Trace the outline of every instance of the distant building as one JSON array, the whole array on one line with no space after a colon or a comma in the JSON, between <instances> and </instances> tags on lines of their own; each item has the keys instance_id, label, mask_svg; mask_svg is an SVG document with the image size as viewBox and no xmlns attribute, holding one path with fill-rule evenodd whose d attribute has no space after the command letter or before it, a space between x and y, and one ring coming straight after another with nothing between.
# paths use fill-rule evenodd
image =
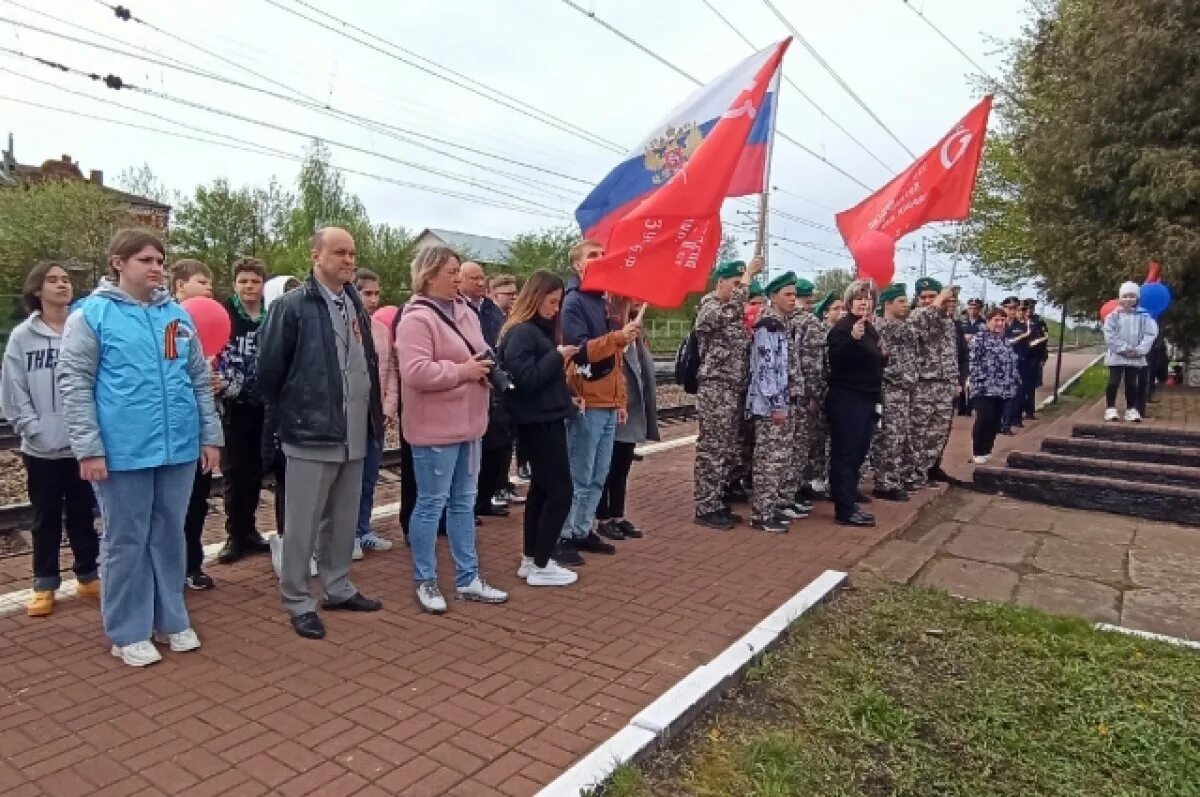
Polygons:
<instances>
[{"instance_id":1,"label":"distant building","mask_svg":"<svg viewBox=\"0 0 1200 797\"><path fill-rule=\"evenodd\" d=\"M15 159L13 137L10 133L7 148L0 153L0 188L35 184L51 180L68 181L86 181L98 186L124 206L139 225L165 231L169 225L171 206L143 197L105 186L103 171L91 170L86 178L77 162L64 153L59 160L48 160L37 166L21 164Z\"/></svg>"},{"instance_id":2,"label":"distant building","mask_svg":"<svg viewBox=\"0 0 1200 797\"><path fill-rule=\"evenodd\" d=\"M442 245L449 247L463 256L484 266L506 266L510 256L511 241L485 236L446 230L427 228L415 239L415 246L419 248L427 246Z\"/></svg>"}]
</instances>

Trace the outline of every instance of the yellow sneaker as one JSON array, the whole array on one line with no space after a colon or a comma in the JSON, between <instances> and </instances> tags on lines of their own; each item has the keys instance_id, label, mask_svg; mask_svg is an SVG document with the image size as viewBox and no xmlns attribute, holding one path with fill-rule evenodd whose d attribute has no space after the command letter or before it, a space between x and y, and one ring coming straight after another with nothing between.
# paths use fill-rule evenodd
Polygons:
<instances>
[{"instance_id":1,"label":"yellow sneaker","mask_svg":"<svg viewBox=\"0 0 1200 797\"><path fill-rule=\"evenodd\" d=\"M101 593L100 590L101 582L97 579L92 581L78 584L76 592L76 596L83 600L99 602Z\"/></svg>"},{"instance_id":2,"label":"yellow sneaker","mask_svg":"<svg viewBox=\"0 0 1200 797\"><path fill-rule=\"evenodd\" d=\"M35 591L27 606L27 616L32 617L42 617L50 615L53 611L55 602L55 596L53 591Z\"/></svg>"}]
</instances>

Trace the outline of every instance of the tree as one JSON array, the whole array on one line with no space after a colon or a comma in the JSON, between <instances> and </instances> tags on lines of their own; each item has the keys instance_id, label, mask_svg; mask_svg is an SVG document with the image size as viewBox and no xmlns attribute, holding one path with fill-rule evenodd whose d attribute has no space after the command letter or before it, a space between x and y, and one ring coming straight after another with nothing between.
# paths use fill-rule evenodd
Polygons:
<instances>
[{"instance_id":1,"label":"tree","mask_svg":"<svg viewBox=\"0 0 1200 797\"><path fill-rule=\"evenodd\" d=\"M563 275L569 271L568 252L572 245L580 239L578 232L574 227L563 226L519 234L512 242L507 266L504 270L511 273L522 281L537 270L546 270Z\"/></svg>"},{"instance_id":2,"label":"tree","mask_svg":"<svg viewBox=\"0 0 1200 797\"><path fill-rule=\"evenodd\" d=\"M162 204L172 204L171 193L153 171L149 164L144 163L139 167L127 167L117 177L116 184L123 190L129 193L149 199Z\"/></svg>"},{"instance_id":3,"label":"tree","mask_svg":"<svg viewBox=\"0 0 1200 797\"><path fill-rule=\"evenodd\" d=\"M831 292L840 297L853 280L853 276L847 269L835 268L822 271L817 274L814 281L815 290L813 294L819 297Z\"/></svg>"},{"instance_id":4,"label":"tree","mask_svg":"<svg viewBox=\"0 0 1200 797\"><path fill-rule=\"evenodd\" d=\"M119 228L133 225L134 221L123 206L101 187L87 181L50 181L32 185L0 190L0 293L19 293L26 273L38 260L51 259L75 260L84 265L89 276L88 284L76 285L77 289L90 289L105 270L106 250L113 233Z\"/></svg>"},{"instance_id":5,"label":"tree","mask_svg":"<svg viewBox=\"0 0 1200 797\"><path fill-rule=\"evenodd\" d=\"M411 290L411 265L415 249L415 238L403 227L382 223L367 227L365 236L360 230L361 238L356 238L357 262L360 267L369 269L380 276L382 293L381 303L398 305L406 300Z\"/></svg>"}]
</instances>

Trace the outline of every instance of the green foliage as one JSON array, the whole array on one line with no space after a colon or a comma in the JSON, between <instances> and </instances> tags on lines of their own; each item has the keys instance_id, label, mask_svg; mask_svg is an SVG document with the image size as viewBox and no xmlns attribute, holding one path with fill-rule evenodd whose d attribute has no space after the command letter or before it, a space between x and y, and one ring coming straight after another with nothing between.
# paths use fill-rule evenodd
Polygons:
<instances>
[{"instance_id":1,"label":"green foliage","mask_svg":"<svg viewBox=\"0 0 1200 797\"><path fill-rule=\"evenodd\" d=\"M149 164L144 163L138 167L128 167L119 174L116 180L116 184L122 191L164 204L172 204L171 193L166 186L153 171Z\"/></svg>"},{"instance_id":2,"label":"green foliage","mask_svg":"<svg viewBox=\"0 0 1200 797\"><path fill-rule=\"evenodd\" d=\"M832 290L837 296L841 296L853 280L853 276L847 269L836 268L822 271L815 277L814 284L815 288L814 296L821 297Z\"/></svg>"},{"instance_id":3,"label":"green foliage","mask_svg":"<svg viewBox=\"0 0 1200 797\"><path fill-rule=\"evenodd\" d=\"M115 230L135 223L122 206L100 187L85 181L51 181L28 186L0 190L0 293L19 293L26 273L39 260L54 258L74 260L89 267L93 280L104 273L107 244ZM90 283L76 288L91 288Z\"/></svg>"},{"instance_id":4,"label":"green foliage","mask_svg":"<svg viewBox=\"0 0 1200 797\"><path fill-rule=\"evenodd\" d=\"M580 239L577 229L570 226L562 226L520 234L514 238L511 244L508 266L504 271L512 274L522 281L537 270L548 270L565 276L569 271L568 251L574 243Z\"/></svg>"},{"instance_id":5,"label":"green foliage","mask_svg":"<svg viewBox=\"0 0 1200 797\"><path fill-rule=\"evenodd\" d=\"M383 304L399 305L409 298L411 284L411 264L415 248L415 237L403 227L382 223L365 227L357 233L356 242L359 266L375 272L380 276L382 292L381 299Z\"/></svg>"}]
</instances>

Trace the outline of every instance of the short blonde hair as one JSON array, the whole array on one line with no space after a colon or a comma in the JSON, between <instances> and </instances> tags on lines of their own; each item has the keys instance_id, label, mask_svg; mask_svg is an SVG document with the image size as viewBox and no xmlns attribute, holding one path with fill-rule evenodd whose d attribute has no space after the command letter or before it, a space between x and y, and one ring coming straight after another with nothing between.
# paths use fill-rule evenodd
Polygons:
<instances>
[{"instance_id":1,"label":"short blonde hair","mask_svg":"<svg viewBox=\"0 0 1200 797\"><path fill-rule=\"evenodd\" d=\"M577 266L583 258L584 254L588 249L595 248L603 248L603 245L594 239L584 238L573 245L570 249L568 255L571 266Z\"/></svg>"},{"instance_id":2,"label":"short blonde hair","mask_svg":"<svg viewBox=\"0 0 1200 797\"><path fill-rule=\"evenodd\" d=\"M462 260L461 256L451 248L441 245L432 245L418 249L411 266L412 293L423 293L430 282L447 262L452 259L461 264Z\"/></svg>"}]
</instances>

